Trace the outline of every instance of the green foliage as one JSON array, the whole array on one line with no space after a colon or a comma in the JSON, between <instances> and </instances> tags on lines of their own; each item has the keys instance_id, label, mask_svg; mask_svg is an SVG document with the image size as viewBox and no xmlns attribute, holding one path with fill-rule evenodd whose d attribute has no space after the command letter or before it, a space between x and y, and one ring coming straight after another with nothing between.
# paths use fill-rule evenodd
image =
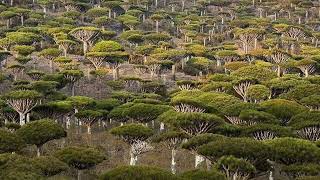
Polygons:
<instances>
[{"instance_id":1,"label":"green foliage","mask_svg":"<svg viewBox=\"0 0 320 180\"><path fill-rule=\"evenodd\" d=\"M241 158L246 159L250 162L254 164L257 169L265 169L269 167L268 163L266 161L270 156L271 150L268 145L267 145L262 142L247 138L221 138L204 145L203 145L198 148L197 153L206 157L211 160L215 160L224 156L233 156L237 158Z\"/></svg>"},{"instance_id":2,"label":"green foliage","mask_svg":"<svg viewBox=\"0 0 320 180\"><path fill-rule=\"evenodd\" d=\"M318 127L320 124L320 112L316 111L310 111L312 112L305 113L301 113L294 116L293 116L288 124L290 126L297 130L302 129L306 127Z\"/></svg>"},{"instance_id":3,"label":"green foliage","mask_svg":"<svg viewBox=\"0 0 320 180\"><path fill-rule=\"evenodd\" d=\"M296 179L296 178L301 176L302 173L304 177L305 176L319 176L320 169L320 165L316 164L292 164L290 165L285 166L281 166L281 172L287 173L286 174L290 177Z\"/></svg>"},{"instance_id":4,"label":"green foliage","mask_svg":"<svg viewBox=\"0 0 320 180\"><path fill-rule=\"evenodd\" d=\"M260 103L261 108L266 112L267 112L275 116L284 124L286 124L293 116L305 111L306 111L306 108L303 106L293 101L290 101L282 99L273 99L271 100L270 100Z\"/></svg>"},{"instance_id":5,"label":"green foliage","mask_svg":"<svg viewBox=\"0 0 320 180\"><path fill-rule=\"evenodd\" d=\"M39 92L31 90L18 90L16 91L11 91L4 95L4 99L11 99L15 100L24 99L40 99L42 96Z\"/></svg>"},{"instance_id":6,"label":"green foliage","mask_svg":"<svg viewBox=\"0 0 320 180\"><path fill-rule=\"evenodd\" d=\"M96 101L96 105L95 105L97 109L103 109L109 111L110 111L121 104L121 102L120 101L116 99L111 98L109 99L104 99Z\"/></svg>"},{"instance_id":7,"label":"green foliage","mask_svg":"<svg viewBox=\"0 0 320 180\"><path fill-rule=\"evenodd\" d=\"M205 180L226 180L225 175L215 170L205 171L207 170L195 169L197 170L193 170L187 171L185 172L180 175L183 179L188 180L200 180L198 179Z\"/></svg>"},{"instance_id":8,"label":"green foliage","mask_svg":"<svg viewBox=\"0 0 320 180\"><path fill-rule=\"evenodd\" d=\"M25 146L25 143L22 138L16 135L16 134L6 130L2 129L0 129L0 153L9 153L19 151Z\"/></svg>"},{"instance_id":9,"label":"green foliage","mask_svg":"<svg viewBox=\"0 0 320 180\"><path fill-rule=\"evenodd\" d=\"M312 95L320 95L320 85L310 84L306 84L304 85L298 85L293 88L288 92L284 94L280 95L280 98L291 100L299 101L300 100L305 97Z\"/></svg>"},{"instance_id":10,"label":"green foliage","mask_svg":"<svg viewBox=\"0 0 320 180\"><path fill-rule=\"evenodd\" d=\"M257 102L268 99L271 95L271 93L270 89L263 85L253 85L248 88L248 93L247 91L249 99L251 99L253 101L259 101Z\"/></svg>"},{"instance_id":11,"label":"green foliage","mask_svg":"<svg viewBox=\"0 0 320 180\"><path fill-rule=\"evenodd\" d=\"M31 159L20 155L8 153L3 153L5 154L0 154L0 179L4 179L13 180L21 179L30 180L41 179L41 170L36 167Z\"/></svg>"},{"instance_id":12,"label":"green foliage","mask_svg":"<svg viewBox=\"0 0 320 180\"><path fill-rule=\"evenodd\" d=\"M67 170L68 169L68 165L64 163L56 158L52 156L41 156L43 157L38 157L34 159L35 166L39 169L41 170L41 174L44 176L53 176Z\"/></svg>"},{"instance_id":13,"label":"green foliage","mask_svg":"<svg viewBox=\"0 0 320 180\"><path fill-rule=\"evenodd\" d=\"M98 42L94 47L92 47L91 51L94 52L105 52L120 51L124 48L117 42L113 41L102 41Z\"/></svg>"},{"instance_id":14,"label":"green foliage","mask_svg":"<svg viewBox=\"0 0 320 180\"><path fill-rule=\"evenodd\" d=\"M210 133L205 133L207 134L202 134L195 136L191 137L193 138L188 139L188 141L183 143L182 146L182 148L194 151L196 151L198 147L202 146L203 145L207 144L212 141L219 141L220 139L222 140L227 137L225 137L221 135L212 134Z\"/></svg>"},{"instance_id":15,"label":"green foliage","mask_svg":"<svg viewBox=\"0 0 320 180\"><path fill-rule=\"evenodd\" d=\"M313 143L309 141L305 140L298 139L292 138L277 138L267 142L267 145L269 145L271 149L270 150L271 155L273 160L279 163L287 165L298 163L307 163L318 162L320 157L320 149Z\"/></svg>"},{"instance_id":16,"label":"green foliage","mask_svg":"<svg viewBox=\"0 0 320 180\"><path fill-rule=\"evenodd\" d=\"M92 98L84 96L71 96L73 97L68 97L66 100L71 102L72 105L77 108L82 108L90 106L93 106L95 104L95 100Z\"/></svg>"},{"instance_id":17,"label":"green foliage","mask_svg":"<svg viewBox=\"0 0 320 180\"><path fill-rule=\"evenodd\" d=\"M173 127L175 127L187 133L187 134L194 135L205 133L207 133L211 131L216 127L224 124L224 120L218 116L213 114L197 113L184 113L178 112L168 111L160 115L158 119L167 124ZM203 125L201 124L206 124L206 128L201 126Z\"/></svg>"},{"instance_id":18,"label":"green foliage","mask_svg":"<svg viewBox=\"0 0 320 180\"><path fill-rule=\"evenodd\" d=\"M101 118L103 115L104 114L98 111L92 110L82 110L80 111L74 115L81 120L83 118Z\"/></svg>"},{"instance_id":19,"label":"green foliage","mask_svg":"<svg viewBox=\"0 0 320 180\"><path fill-rule=\"evenodd\" d=\"M27 56L31 54L31 53L35 51L35 47L31 46L23 45L17 45L13 47L12 50L17 52L19 55L23 56Z\"/></svg>"},{"instance_id":20,"label":"green foliage","mask_svg":"<svg viewBox=\"0 0 320 180\"><path fill-rule=\"evenodd\" d=\"M242 110L239 115L239 117L240 119L250 123L262 123L275 124L279 124L279 122L275 116L269 113L261 111L254 110L250 110L250 109L248 110Z\"/></svg>"},{"instance_id":21,"label":"green foliage","mask_svg":"<svg viewBox=\"0 0 320 180\"><path fill-rule=\"evenodd\" d=\"M27 144L35 145L39 147L51 140L58 139L65 137L66 137L66 133L63 128L52 120L48 119L42 119L44 120L39 120L32 122L29 123L23 126L19 129L17 131L17 135L21 137Z\"/></svg>"},{"instance_id":22,"label":"green foliage","mask_svg":"<svg viewBox=\"0 0 320 180\"><path fill-rule=\"evenodd\" d=\"M234 77L231 76L226 74L219 74L217 73L209 76L209 80L214 82L219 81L225 82L229 82L234 80Z\"/></svg>"},{"instance_id":23,"label":"green foliage","mask_svg":"<svg viewBox=\"0 0 320 180\"><path fill-rule=\"evenodd\" d=\"M219 159L215 165L215 167L221 171L226 173L228 175L232 175L236 173L240 174L243 176L250 175L250 174L255 172L256 170L256 168L249 162L241 158L237 158L231 155L232 156L224 156L220 158ZM226 170L227 169L229 170Z\"/></svg>"},{"instance_id":24,"label":"green foliage","mask_svg":"<svg viewBox=\"0 0 320 180\"><path fill-rule=\"evenodd\" d=\"M237 70L232 72L231 75L232 76L236 78L238 77L245 78L251 78L256 79L261 82L264 81L270 80L277 77L275 72L272 71L268 69L260 67L254 66L245 66L247 67L243 67Z\"/></svg>"},{"instance_id":25,"label":"green foliage","mask_svg":"<svg viewBox=\"0 0 320 180\"><path fill-rule=\"evenodd\" d=\"M278 125L266 124L262 124L262 123L260 124L252 125L247 127L243 127L241 130L243 135L246 136L252 137L257 140L265 140L270 138L271 139L278 137L288 137L293 136L291 129ZM273 135L268 137L260 136L259 136L260 134L258 133L265 133L268 132L270 136L271 133Z\"/></svg>"},{"instance_id":26,"label":"green foliage","mask_svg":"<svg viewBox=\"0 0 320 180\"><path fill-rule=\"evenodd\" d=\"M142 103L138 103L128 108L128 117L132 118L132 119L137 121L141 123L146 123L156 119L158 116L172 108L168 107L170 106L161 105L147 104Z\"/></svg>"},{"instance_id":27,"label":"green foliage","mask_svg":"<svg viewBox=\"0 0 320 180\"><path fill-rule=\"evenodd\" d=\"M171 173L161 169L155 167L137 166L125 166L123 167L119 167L109 171L101 175L100 179L103 180L145 180L149 179L156 180L178 180L179 178Z\"/></svg>"},{"instance_id":28,"label":"green foliage","mask_svg":"<svg viewBox=\"0 0 320 180\"><path fill-rule=\"evenodd\" d=\"M68 147L57 151L54 156L58 158L60 160L67 164L71 167L75 168L79 170L87 169L95 166L105 160L105 156L95 149L91 148L77 147Z\"/></svg>"},{"instance_id":29,"label":"green foliage","mask_svg":"<svg viewBox=\"0 0 320 180\"><path fill-rule=\"evenodd\" d=\"M152 129L149 128L140 124L128 124L118 127L112 128L110 131L111 134L122 137L125 141L136 140L134 139L141 140L145 140L153 135L153 133Z\"/></svg>"}]
</instances>

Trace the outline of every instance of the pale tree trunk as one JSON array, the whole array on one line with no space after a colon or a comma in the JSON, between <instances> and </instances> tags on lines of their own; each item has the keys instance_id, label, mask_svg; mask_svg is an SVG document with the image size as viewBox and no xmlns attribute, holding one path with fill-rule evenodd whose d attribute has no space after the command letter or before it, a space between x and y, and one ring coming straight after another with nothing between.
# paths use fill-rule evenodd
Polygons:
<instances>
[{"instance_id":1,"label":"pale tree trunk","mask_svg":"<svg viewBox=\"0 0 320 180\"><path fill-rule=\"evenodd\" d=\"M81 180L81 170L78 169L77 172L77 180Z\"/></svg>"},{"instance_id":2,"label":"pale tree trunk","mask_svg":"<svg viewBox=\"0 0 320 180\"><path fill-rule=\"evenodd\" d=\"M200 155L196 154L195 157L195 168L199 168L198 167L204 160L204 158Z\"/></svg>"},{"instance_id":3,"label":"pale tree trunk","mask_svg":"<svg viewBox=\"0 0 320 180\"><path fill-rule=\"evenodd\" d=\"M69 115L67 118L66 116L66 129L70 129L71 124Z\"/></svg>"},{"instance_id":4,"label":"pale tree trunk","mask_svg":"<svg viewBox=\"0 0 320 180\"><path fill-rule=\"evenodd\" d=\"M176 155L176 149L173 148L171 151L171 156L172 154L171 161L171 170L173 174L176 174L176 163L175 159Z\"/></svg>"},{"instance_id":5,"label":"pale tree trunk","mask_svg":"<svg viewBox=\"0 0 320 180\"><path fill-rule=\"evenodd\" d=\"M119 76L119 69L117 68L113 68L112 71L113 75L113 79L114 81L118 80Z\"/></svg>"},{"instance_id":6,"label":"pale tree trunk","mask_svg":"<svg viewBox=\"0 0 320 180\"><path fill-rule=\"evenodd\" d=\"M89 124L87 127L87 132L89 135L92 134L91 130L91 126Z\"/></svg>"},{"instance_id":7,"label":"pale tree trunk","mask_svg":"<svg viewBox=\"0 0 320 180\"><path fill-rule=\"evenodd\" d=\"M158 0L155 0L155 8L159 7L158 6Z\"/></svg>"},{"instance_id":8,"label":"pale tree trunk","mask_svg":"<svg viewBox=\"0 0 320 180\"><path fill-rule=\"evenodd\" d=\"M306 67L305 73L305 77L309 77L309 72L307 68Z\"/></svg>"},{"instance_id":9,"label":"pale tree trunk","mask_svg":"<svg viewBox=\"0 0 320 180\"><path fill-rule=\"evenodd\" d=\"M43 145L38 145L37 148L37 157L40 157L41 156L42 146Z\"/></svg>"},{"instance_id":10,"label":"pale tree trunk","mask_svg":"<svg viewBox=\"0 0 320 180\"><path fill-rule=\"evenodd\" d=\"M30 121L30 113L27 113L26 116L26 123L29 123Z\"/></svg>"},{"instance_id":11,"label":"pale tree trunk","mask_svg":"<svg viewBox=\"0 0 320 180\"><path fill-rule=\"evenodd\" d=\"M20 124L21 126L25 125L25 114L23 113L19 113Z\"/></svg>"},{"instance_id":12,"label":"pale tree trunk","mask_svg":"<svg viewBox=\"0 0 320 180\"><path fill-rule=\"evenodd\" d=\"M67 57L67 48L62 48L63 50L64 57Z\"/></svg>"},{"instance_id":13,"label":"pale tree trunk","mask_svg":"<svg viewBox=\"0 0 320 180\"><path fill-rule=\"evenodd\" d=\"M75 96L75 83L71 83L71 90L72 96Z\"/></svg>"},{"instance_id":14,"label":"pale tree trunk","mask_svg":"<svg viewBox=\"0 0 320 180\"><path fill-rule=\"evenodd\" d=\"M159 33L159 21L156 21L156 32Z\"/></svg>"},{"instance_id":15,"label":"pale tree trunk","mask_svg":"<svg viewBox=\"0 0 320 180\"><path fill-rule=\"evenodd\" d=\"M22 15L20 16L21 20L21 25L24 26L24 16Z\"/></svg>"},{"instance_id":16,"label":"pale tree trunk","mask_svg":"<svg viewBox=\"0 0 320 180\"><path fill-rule=\"evenodd\" d=\"M162 121L160 124L160 131L163 131L165 129L165 125Z\"/></svg>"},{"instance_id":17,"label":"pale tree trunk","mask_svg":"<svg viewBox=\"0 0 320 180\"><path fill-rule=\"evenodd\" d=\"M277 76L280 77L281 77L281 68L279 64L277 67Z\"/></svg>"},{"instance_id":18,"label":"pale tree trunk","mask_svg":"<svg viewBox=\"0 0 320 180\"><path fill-rule=\"evenodd\" d=\"M269 175L268 179L270 180L274 180L273 173L272 169L269 173Z\"/></svg>"},{"instance_id":19,"label":"pale tree trunk","mask_svg":"<svg viewBox=\"0 0 320 180\"><path fill-rule=\"evenodd\" d=\"M88 43L85 41L83 41L83 54L85 55L88 50Z\"/></svg>"},{"instance_id":20,"label":"pale tree trunk","mask_svg":"<svg viewBox=\"0 0 320 180\"><path fill-rule=\"evenodd\" d=\"M172 65L172 79L175 80L176 78L176 66L174 65Z\"/></svg>"},{"instance_id":21,"label":"pale tree trunk","mask_svg":"<svg viewBox=\"0 0 320 180\"><path fill-rule=\"evenodd\" d=\"M137 161L137 157L138 156L134 155L133 151L133 147L131 147L130 154L130 164L131 166L135 166Z\"/></svg>"},{"instance_id":22,"label":"pale tree trunk","mask_svg":"<svg viewBox=\"0 0 320 180\"><path fill-rule=\"evenodd\" d=\"M53 71L53 60L51 60L49 61L50 73L53 73L54 69Z\"/></svg>"}]
</instances>

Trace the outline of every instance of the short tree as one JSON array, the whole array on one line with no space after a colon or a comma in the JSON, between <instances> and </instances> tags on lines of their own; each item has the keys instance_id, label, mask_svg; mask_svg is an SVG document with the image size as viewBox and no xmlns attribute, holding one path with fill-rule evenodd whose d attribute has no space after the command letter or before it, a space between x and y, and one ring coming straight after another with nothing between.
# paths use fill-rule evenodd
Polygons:
<instances>
[{"instance_id":1,"label":"short tree","mask_svg":"<svg viewBox=\"0 0 320 180\"><path fill-rule=\"evenodd\" d=\"M290 101L282 99L274 99L266 101L260 103L261 107L264 111L273 115L277 117L283 125L287 124L293 116L305 111L306 111L306 108L303 106L293 101Z\"/></svg>"},{"instance_id":2,"label":"short tree","mask_svg":"<svg viewBox=\"0 0 320 180\"><path fill-rule=\"evenodd\" d=\"M209 142L217 140L222 139L225 137L221 135L209 134L211 133L205 133L207 134L202 134L195 136L191 138L187 141L182 144L182 148L191 151L191 153L195 155L195 168L199 168L197 167L204 161L204 157L198 154L197 152L199 147L203 145L208 144Z\"/></svg>"},{"instance_id":3,"label":"short tree","mask_svg":"<svg viewBox=\"0 0 320 180\"><path fill-rule=\"evenodd\" d=\"M26 119L25 118L26 114L30 112L35 106L39 104L39 101L42 96L41 94L35 91L29 90L20 90L16 91L12 91L6 94L5 94L4 98L7 104L19 113L20 119L20 125L22 126L26 123Z\"/></svg>"},{"instance_id":4,"label":"short tree","mask_svg":"<svg viewBox=\"0 0 320 180\"><path fill-rule=\"evenodd\" d=\"M213 114L199 113L182 113L170 111L168 111L159 116L159 120L160 120L166 124L166 123L171 126L175 127L188 134L194 136L192 135L197 135L210 132L211 131L218 126L224 124L224 120L218 116Z\"/></svg>"},{"instance_id":5,"label":"short tree","mask_svg":"<svg viewBox=\"0 0 320 180\"><path fill-rule=\"evenodd\" d=\"M9 131L8 130L0 129L0 153L13 153L18 151L22 149L25 145L25 143L22 138L16 135L16 134Z\"/></svg>"},{"instance_id":6,"label":"short tree","mask_svg":"<svg viewBox=\"0 0 320 180\"><path fill-rule=\"evenodd\" d=\"M39 157L41 154L42 149L43 145L49 141L56 139L60 139L61 138L66 137L66 133L63 128L52 120L48 119L42 119L44 120L39 120L32 122L31 122L17 130L17 135L18 135L25 140L24 141L28 144L35 145L37 146L37 156Z\"/></svg>"},{"instance_id":7,"label":"short tree","mask_svg":"<svg viewBox=\"0 0 320 180\"><path fill-rule=\"evenodd\" d=\"M243 79L236 80L232 83L234 84L233 87L237 94L241 96L242 97L244 102L248 102L248 91L251 85L255 84L256 82L256 80L254 79L247 79L243 78Z\"/></svg>"},{"instance_id":8,"label":"short tree","mask_svg":"<svg viewBox=\"0 0 320 180\"><path fill-rule=\"evenodd\" d=\"M75 114L75 115L83 124L87 126L87 133L90 134L91 134L91 128L94 123L100 119L102 119L104 114L102 112L93 110L82 110Z\"/></svg>"},{"instance_id":9,"label":"short tree","mask_svg":"<svg viewBox=\"0 0 320 180\"><path fill-rule=\"evenodd\" d=\"M151 129L140 124L127 124L122 126L111 129L110 133L121 138L122 140L130 145L130 165L134 166L137 162L138 155L147 152L152 149L152 148L147 141L147 140L153 133Z\"/></svg>"},{"instance_id":10,"label":"short tree","mask_svg":"<svg viewBox=\"0 0 320 180\"><path fill-rule=\"evenodd\" d=\"M95 166L105 160L105 156L95 149L91 148L77 147L68 147L57 151L54 156L65 163L74 168L78 170L77 179L80 180L81 178L81 172L82 170L91 168Z\"/></svg>"},{"instance_id":11,"label":"short tree","mask_svg":"<svg viewBox=\"0 0 320 180\"><path fill-rule=\"evenodd\" d=\"M302 59L304 60L297 61L295 64L295 66L299 68L303 73L306 76L304 77L308 77L308 76L316 71L316 61L314 61L310 59Z\"/></svg>"},{"instance_id":12,"label":"short tree","mask_svg":"<svg viewBox=\"0 0 320 180\"><path fill-rule=\"evenodd\" d=\"M79 27L74 29L70 32L70 36L71 35L81 42L82 42L83 46L83 55L84 53L85 55L88 50L89 41L95 39L99 34L99 29L98 29L94 27Z\"/></svg>"},{"instance_id":13,"label":"short tree","mask_svg":"<svg viewBox=\"0 0 320 180\"><path fill-rule=\"evenodd\" d=\"M272 156L271 159L272 160L276 162L281 164L288 165L297 163L301 164L306 163L316 163L319 161L320 155L320 151L318 147L314 143L307 140L305 140L294 138L277 138L266 142L268 146L269 145L271 149L270 150Z\"/></svg>"},{"instance_id":14,"label":"short tree","mask_svg":"<svg viewBox=\"0 0 320 180\"><path fill-rule=\"evenodd\" d=\"M267 87L263 85L253 85L249 87L247 91L248 99L251 101L249 102L257 103L261 102L265 100L266 100L271 97L271 90Z\"/></svg>"},{"instance_id":15,"label":"short tree","mask_svg":"<svg viewBox=\"0 0 320 180\"><path fill-rule=\"evenodd\" d=\"M64 76L65 79L70 83L71 89L71 95L74 96L75 94L75 83L80 80L83 76L83 72L79 70L65 70L61 72Z\"/></svg>"},{"instance_id":16,"label":"short tree","mask_svg":"<svg viewBox=\"0 0 320 180\"><path fill-rule=\"evenodd\" d=\"M167 146L171 151L171 172L174 174L176 174L176 157L177 149L181 144L182 142L188 138L188 136L184 133L177 131L169 131L159 135L158 137L153 140L156 142L163 142L165 146Z\"/></svg>"},{"instance_id":17,"label":"short tree","mask_svg":"<svg viewBox=\"0 0 320 180\"><path fill-rule=\"evenodd\" d=\"M256 169L255 168L251 163L246 161L246 160L240 158L236 158L233 156L223 156L217 161L216 168L222 171L226 175L227 179L228 180L239 180L248 179L250 175L250 174L254 173Z\"/></svg>"},{"instance_id":18,"label":"short tree","mask_svg":"<svg viewBox=\"0 0 320 180\"><path fill-rule=\"evenodd\" d=\"M291 127L295 130L296 130L296 134L301 138L306 139L312 141L318 141L320 138L320 129L319 118L320 112L316 111L311 111L313 112L309 112L305 113L305 112L293 116L288 124Z\"/></svg>"},{"instance_id":19,"label":"short tree","mask_svg":"<svg viewBox=\"0 0 320 180\"><path fill-rule=\"evenodd\" d=\"M34 163L35 166L40 169L42 175L46 177L54 176L68 169L68 165L67 164L52 156L42 156L33 159Z\"/></svg>"},{"instance_id":20,"label":"short tree","mask_svg":"<svg viewBox=\"0 0 320 180\"><path fill-rule=\"evenodd\" d=\"M39 51L39 56L44 58L49 61L50 71L52 73L54 72L53 61L54 59L60 56L61 52L59 49L55 48L49 48L45 49L40 52Z\"/></svg>"}]
</instances>

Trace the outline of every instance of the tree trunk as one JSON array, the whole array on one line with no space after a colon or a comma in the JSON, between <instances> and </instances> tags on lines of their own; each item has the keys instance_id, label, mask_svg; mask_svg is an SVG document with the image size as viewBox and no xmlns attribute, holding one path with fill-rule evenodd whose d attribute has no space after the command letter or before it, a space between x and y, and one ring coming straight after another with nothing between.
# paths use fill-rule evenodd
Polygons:
<instances>
[{"instance_id":1,"label":"tree trunk","mask_svg":"<svg viewBox=\"0 0 320 180\"><path fill-rule=\"evenodd\" d=\"M21 113L19 113L20 124L21 126L25 125L25 114Z\"/></svg>"},{"instance_id":2,"label":"tree trunk","mask_svg":"<svg viewBox=\"0 0 320 180\"><path fill-rule=\"evenodd\" d=\"M112 73L113 71L113 79L114 81L118 80L119 76L119 69L117 68L113 68Z\"/></svg>"},{"instance_id":3,"label":"tree trunk","mask_svg":"<svg viewBox=\"0 0 320 180\"><path fill-rule=\"evenodd\" d=\"M130 155L130 164L131 166L135 166L137 161L137 157L134 155L132 151L133 151L131 146Z\"/></svg>"},{"instance_id":4,"label":"tree trunk","mask_svg":"<svg viewBox=\"0 0 320 180\"><path fill-rule=\"evenodd\" d=\"M21 25L24 26L24 16L23 15L19 16L21 17Z\"/></svg>"},{"instance_id":5,"label":"tree trunk","mask_svg":"<svg viewBox=\"0 0 320 180\"><path fill-rule=\"evenodd\" d=\"M305 77L309 77L309 72L306 67L305 73Z\"/></svg>"},{"instance_id":6,"label":"tree trunk","mask_svg":"<svg viewBox=\"0 0 320 180\"><path fill-rule=\"evenodd\" d=\"M277 67L277 73L278 77L281 77L281 68L279 64Z\"/></svg>"},{"instance_id":7,"label":"tree trunk","mask_svg":"<svg viewBox=\"0 0 320 180\"><path fill-rule=\"evenodd\" d=\"M26 116L26 123L29 123L30 121L30 113L27 113Z\"/></svg>"},{"instance_id":8,"label":"tree trunk","mask_svg":"<svg viewBox=\"0 0 320 180\"><path fill-rule=\"evenodd\" d=\"M11 28L10 27L10 20L9 18L6 22L7 29Z\"/></svg>"},{"instance_id":9,"label":"tree trunk","mask_svg":"<svg viewBox=\"0 0 320 180\"><path fill-rule=\"evenodd\" d=\"M160 124L160 131L163 131L165 129L165 125L162 121Z\"/></svg>"},{"instance_id":10,"label":"tree trunk","mask_svg":"<svg viewBox=\"0 0 320 180\"><path fill-rule=\"evenodd\" d=\"M176 78L176 66L174 65L172 65L172 79L175 80Z\"/></svg>"},{"instance_id":11,"label":"tree trunk","mask_svg":"<svg viewBox=\"0 0 320 180\"><path fill-rule=\"evenodd\" d=\"M37 148L37 157L40 157L41 156L42 146L43 145L38 145Z\"/></svg>"},{"instance_id":12,"label":"tree trunk","mask_svg":"<svg viewBox=\"0 0 320 180\"><path fill-rule=\"evenodd\" d=\"M83 42L83 54L85 55L88 50L88 42L84 41Z\"/></svg>"},{"instance_id":13,"label":"tree trunk","mask_svg":"<svg viewBox=\"0 0 320 180\"><path fill-rule=\"evenodd\" d=\"M81 170L78 169L77 172L77 180L81 180Z\"/></svg>"},{"instance_id":14,"label":"tree trunk","mask_svg":"<svg viewBox=\"0 0 320 180\"><path fill-rule=\"evenodd\" d=\"M87 127L87 132L90 136L91 132L91 126L89 124Z\"/></svg>"},{"instance_id":15,"label":"tree trunk","mask_svg":"<svg viewBox=\"0 0 320 180\"><path fill-rule=\"evenodd\" d=\"M171 151L171 156L172 154L171 161L171 170L173 174L176 174L176 163L175 159L176 153L176 149L173 148Z\"/></svg>"},{"instance_id":16,"label":"tree trunk","mask_svg":"<svg viewBox=\"0 0 320 180\"><path fill-rule=\"evenodd\" d=\"M49 61L50 73L53 73L54 69L53 71L53 60L51 60Z\"/></svg>"},{"instance_id":17,"label":"tree trunk","mask_svg":"<svg viewBox=\"0 0 320 180\"><path fill-rule=\"evenodd\" d=\"M198 155L195 155L195 168L199 168L198 167L204 160L204 158L200 155L196 154Z\"/></svg>"},{"instance_id":18,"label":"tree trunk","mask_svg":"<svg viewBox=\"0 0 320 180\"><path fill-rule=\"evenodd\" d=\"M156 32L159 33L159 21L156 21Z\"/></svg>"},{"instance_id":19,"label":"tree trunk","mask_svg":"<svg viewBox=\"0 0 320 180\"><path fill-rule=\"evenodd\" d=\"M63 50L64 57L67 57L67 48L62 48Z\"/></svg>"},{"instance_id":20,"label":"tree trunk","mask_svg":"<svg viewBox=\"0 0 320 180\"><path fill-rule=\"evenodd\" d=\"M71 83L71 92L72 96L75 96L75 83Z\"/></svg>"},{"instance_id":21,"label":"tree trunk","mask_svg":"<svg viewBox=\"0 0 320 180\"><path fill-rule=\"evenodd\" d=\"M222 63L221 64L221 60L218 59L217 62L217 67L220 67Z\"/></svg>"}]
</instances>

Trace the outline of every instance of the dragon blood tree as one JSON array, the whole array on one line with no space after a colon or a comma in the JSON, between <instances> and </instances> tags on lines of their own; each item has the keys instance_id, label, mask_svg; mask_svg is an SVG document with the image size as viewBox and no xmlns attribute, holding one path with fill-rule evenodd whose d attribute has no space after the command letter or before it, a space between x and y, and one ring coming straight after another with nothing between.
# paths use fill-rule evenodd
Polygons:
<instances>
[{"instance_id":1,"label":"dragon blood tree","mask_svg":"<svg viewBox=\"0 0 320 180\"><path fill-rule=\"evenodd\" d=\"M177 150L180 146L182 142L188 138L188 134L187 136L185 133L178 131L171 130L171 131L166 132L162 133L157 137L153 140L156 142L161 142L171 150L171 170L173 174L176 174L176 156Z\"/></svg>"},{"instance_id":2,"label":"dragon blood tree","mask_svg":"<svg viewBox=\"0 0 320 180\"><path fill-rule=\"evenodd\" d=\"M80 121L86 126L87 126L87 133L90 134L91 134L91 126L100 119L102 119L104 114L105 113L99 112L101 111L89 110L82 110L75 114L75 115L79 120Z\"/></svg>"},{"instance_id":3,"label":"dragon blood tree","mask_svg":"<svg viewBox=\"0 0 320 180\"><path fill-rule=\"evenodd\" d=\"M27 113L28 113L36 106L40 103L41 103L40 98L41 100L42 95L36 91L30 90L19 90L15 91L12 91L4 95L4 97L3 97L8 105L18 112L20 117L20 124L21 126L25 124L26 123L26 119L25 118Z\"/></svg>"},{"instance_id":4,"label":"dragon blood tree","mask_svg":"<svg viewBox=\"0 0 320 180\"><path fill-rule=\"evenodd\" d=\"M152 147L147 141L150 136L152 136L153 132L152 129L149 128L140 124L127 124L122 126L111 129L110 133L119 137L125 142L131 146L130 155L130 165L134 166L135 165L136 165L138 159L138 155L140 155L152 149Z\"/></svg>"}]
</instances>

